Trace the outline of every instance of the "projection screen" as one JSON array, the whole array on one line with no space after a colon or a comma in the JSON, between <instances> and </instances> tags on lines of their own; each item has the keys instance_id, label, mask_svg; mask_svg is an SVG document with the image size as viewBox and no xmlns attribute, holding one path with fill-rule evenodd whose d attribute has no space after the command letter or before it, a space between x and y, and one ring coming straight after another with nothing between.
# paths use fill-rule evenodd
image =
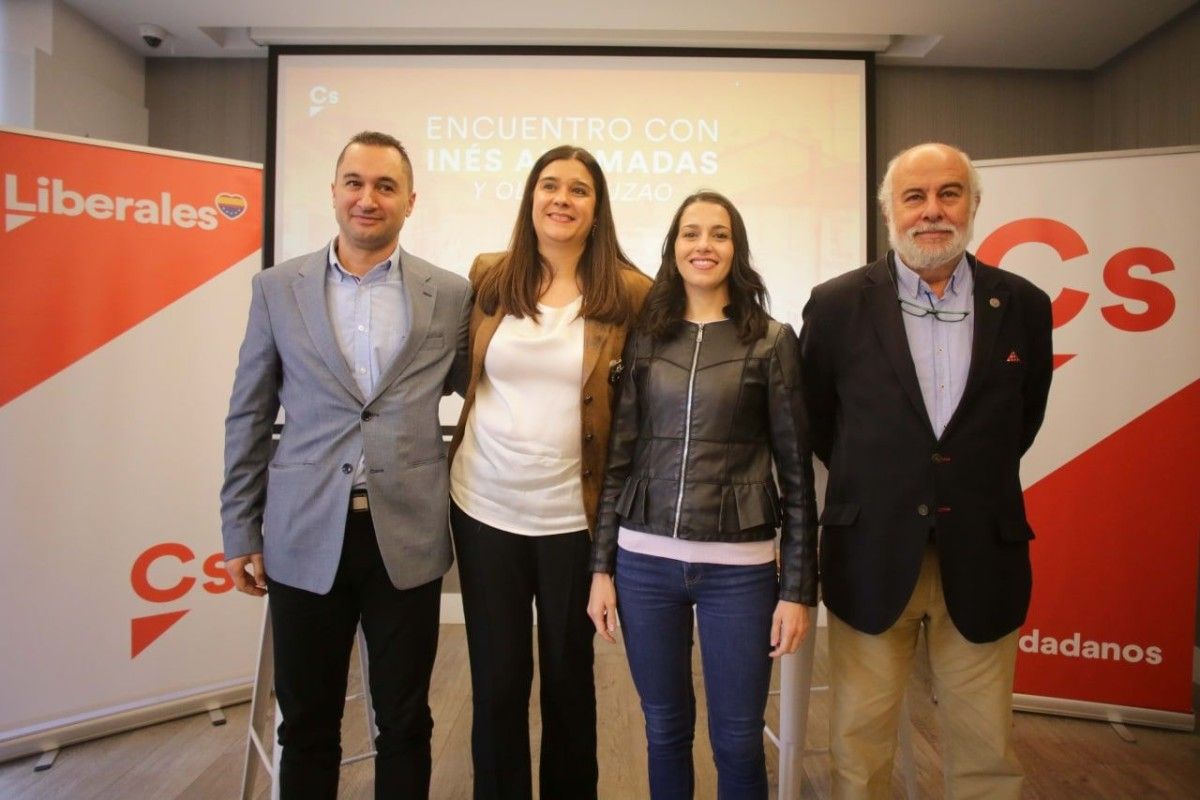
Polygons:
<instances>
[{"instance_id":1,"label":"projection screen","mask_svg":"<svg viewBox=\"0 0 1200 800\"><path fill-rule=\"evenodd\" d=\"M754 51L676 51L621 49L619 55L542 48L534 53L504 49L330 51L317 48L275 48L272 52L274 127L267 181L274 209L269 213L265 263L278 262L326 245L336 231L329 195L336 154L351 135L363 129L384 130L402 139L412 156L417 202L400 238L407 251L464 274L476 253L506 249L524 182L533 161L548 148L568 142L589 149L606 170L620 242L637 266L652 276L658 269L663 237L679 201L701 187L727 194L745 216L753 255L771 293L773 315L796 326L811 285L866 261L869 212L869 58Z\"/></svg>"}]
</instances>

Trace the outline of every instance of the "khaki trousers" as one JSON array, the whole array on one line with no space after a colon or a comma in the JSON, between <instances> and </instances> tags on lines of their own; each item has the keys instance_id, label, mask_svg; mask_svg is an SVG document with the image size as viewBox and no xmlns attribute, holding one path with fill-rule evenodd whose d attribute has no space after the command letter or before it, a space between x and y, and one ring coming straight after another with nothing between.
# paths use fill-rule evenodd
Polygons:
<instances>
[{"instance_id":1,"label":"khaki trousers","mask_svg":"<svg viewBox=\"0 0 1200 800\"><path fill-rule=\"evenodd\" d=\"M829 618L829 645L831 668L831 748L833 797L837 800L890 798L892 768L901 704L913 666L919 628L925 627L941 734L946 800L1019 798L1023 773L1012 746L1012 688L1019 631L1014 631L995 642L977 644L964 639L950 619L944 599L936 550L932 545L927 549L914 593L897 622L879 636L860 632L830 613Z\"/></svg>"}]
</instances>

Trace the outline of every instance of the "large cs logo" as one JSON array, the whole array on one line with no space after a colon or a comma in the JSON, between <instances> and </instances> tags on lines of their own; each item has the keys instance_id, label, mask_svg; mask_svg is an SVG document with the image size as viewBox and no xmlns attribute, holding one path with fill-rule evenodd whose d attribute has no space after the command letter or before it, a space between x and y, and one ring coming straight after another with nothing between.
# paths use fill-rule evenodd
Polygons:
<instances>
[{"instance_id":1,"label":"large cs logo","mask_svg":"<svg viewBox=\"0 0 1200 800\"><path fill-rule=\"evenodd\" d=\"M1143 305L1143 309L1131 310L1127 304L1119 302L1102 306L1099 310L1105 321L1116 329L1128 332L1143 332L1159 328L1169 320L1175 311L1176 301L1171 289L1157 281L1132 274L1135 268L1142 267L1152 275L1171 271L1176 268L1169 256L1158 249L1147 247L1130 247L1112 255L1103 266L1104 285L1117 297ZM1087 254L1089 250L1080 234L1061 221L1044 218L1025 218L1004 224L991 233L980 245L976 254L980 260L998 266L1010 250L1022 244L1041 244L1051 247L1064 262ZM1061 290L1052 303L1053 327L1059 328L1077 317L1087 307L1090 297L1087 292L1067 287ZM1077 354L1055 354L1054 365L1057 369Z\"/></svg>"},{"instance_id":2,"label":"large cs logo","mask_svg":"<svg viewBox=\"0 0 1200 800\"><path fill-rule=\"evenodd\" d=\"M164 604L179 601L194 589L199 580L188 567L197 557L189 547L179 542L163 542L147 548L133 562L130 577L132 589L142 599L152 603ZM191 610L187 608L131 619L131 659L136 657ZM233 589L233 582L224 567L224 555L218 552L211 555L201 564L200 571L205 580L199 583L202 589L211 594L220 594ZM155 580L150 579L152 570L155 574Z\"/></svg>"}]
</instances>

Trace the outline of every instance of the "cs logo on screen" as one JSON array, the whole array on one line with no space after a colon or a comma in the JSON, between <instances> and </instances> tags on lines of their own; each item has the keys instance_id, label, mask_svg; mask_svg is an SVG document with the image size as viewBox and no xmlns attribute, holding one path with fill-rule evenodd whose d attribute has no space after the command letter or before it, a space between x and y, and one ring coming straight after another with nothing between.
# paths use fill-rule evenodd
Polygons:
<instances>
[{"instance_id":1,"label":"cs logo on screen","mask_svg":"<svg viewBox=\"0 0 1200 800\"><path fill-rule=\"evenodd\" d=\"M213 553L199 565L192 565L198 556L187 545L177 542L162 542L149 547L137 556L132 565L130 575L131 588L144 601L159 604L173 604L182 600L197 588L210 595L220 595L234 588L233 580L224 569L224 557L222 553ZM130 627L131 641L130 658L135 658L176 624L191 609L183 608L132 618Z\"/></svg>"},{"instance_id":2,"label":"cs logo on screen","mask_svg":"<svg viewBox=\"0 0 1200 800\"><path fill-rule=\"evenodd\" d=\"M338 104L339 100L339 91L321 85L317 85L312 87L309 93L309 100L308 115L310 118L315 116L329 106Z\"/></svg>"}]
</instances>

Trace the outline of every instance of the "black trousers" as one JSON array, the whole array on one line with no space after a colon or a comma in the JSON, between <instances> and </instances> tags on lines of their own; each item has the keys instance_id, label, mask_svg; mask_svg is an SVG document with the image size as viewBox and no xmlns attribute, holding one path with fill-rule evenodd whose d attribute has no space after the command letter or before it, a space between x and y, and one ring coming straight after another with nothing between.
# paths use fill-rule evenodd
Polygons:
<instances>
[{"instance_id":1,"label":"black trousers","mask_svg":"<svg viewBox=\"0 0 1200 800\"><path fill-rule=\"evenodd\" d=\"M540 795L543 800L585 800L596 797L597 776L595 690L593 676L593 626L586 612L591 577L589 566L590 539L586 531L548 536L523 536L498 530L471 518L452 503L451 520L461 580L473 689L472 751L474 771L474 797L478 800L526 800L532 796L529 733L529 701L532 679L532 605L536 602L542 728L540 759Z\"/></svg>"},{"instance_id":2,"label":"black trousers","mask_svg":"<svg viewBox=\"0 0 1200 800\"><path fill-rule=\"evenodd\" d=\"M350 512L341 557L332 590L324 596L269 580L269 595L274 643L276 693L283 718L277 734L283 747L279 779L282 799L336 799L341 755L340 734L350 657L357 626L361 620L368 649L370 689L379 732L375 745L375 798L428 798L430 776L432 719L428 703L428 690L438 642L441 578L411 589L399 590L392 585L381 558L369 512Z\"/></svg>"}]
</instances>

